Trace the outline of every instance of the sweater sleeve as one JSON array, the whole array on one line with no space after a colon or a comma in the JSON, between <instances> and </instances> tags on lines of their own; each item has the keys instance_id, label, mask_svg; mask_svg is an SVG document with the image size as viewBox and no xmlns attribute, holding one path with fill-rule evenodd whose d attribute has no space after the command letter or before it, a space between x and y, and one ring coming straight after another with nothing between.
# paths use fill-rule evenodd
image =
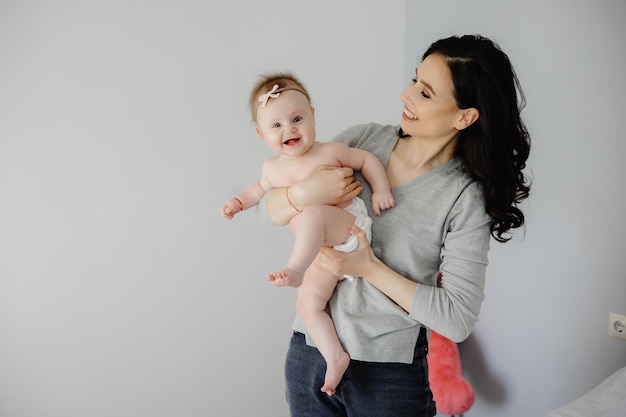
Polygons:
<instances>
[{"instance_id":1,"label":"sweater sleeve","mask_svg":"<svg viewBox=\"0 0 626 417\"><path fill-rule=\"evenodd\" d=\"M485 276L488 260L487 256L490 242L490 218L485 211L481 193L478 184L474 183L461 194L451 210L445 229L441 251L441 263L439 271L441 275L441 288L422 284L417 287L412 304L410 317L418 321L453 341L460 342L467 338L476 324L484 296Z\"/></svg>"},{"instance_id":2,"label":"sweater sleeve","mask_svg":"<svg viewBox=\"0 0 626 417\"><path fill-rule=\"evenodd\" d=\"M389 126L384 126L373 123L368 123L366 124L361 124L350 127L341 132L332 139L334 141L341 142L350 147L362 148L365 141L370 137L378 135L382 132L391 130L392 132L394 128Z\"/></svg>"}]
</instances>

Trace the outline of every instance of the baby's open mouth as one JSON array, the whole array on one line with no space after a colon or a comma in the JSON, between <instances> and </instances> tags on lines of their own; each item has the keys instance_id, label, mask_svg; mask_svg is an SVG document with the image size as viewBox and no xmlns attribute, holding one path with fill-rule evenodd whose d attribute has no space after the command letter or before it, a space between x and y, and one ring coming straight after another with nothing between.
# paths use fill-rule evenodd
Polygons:
<instances>
[{"instance_id":1,"label":"baby's open mouth","mask_svg":"<svg viewBox=\"0 0 626 417\"><path fill-rule=\"evenodd\" d=\"M299 140L299 138L291 138L293 139L289 139L284 142L283 141L284 145L291 146L296 144Z\"/></svg>"}]
</instances>

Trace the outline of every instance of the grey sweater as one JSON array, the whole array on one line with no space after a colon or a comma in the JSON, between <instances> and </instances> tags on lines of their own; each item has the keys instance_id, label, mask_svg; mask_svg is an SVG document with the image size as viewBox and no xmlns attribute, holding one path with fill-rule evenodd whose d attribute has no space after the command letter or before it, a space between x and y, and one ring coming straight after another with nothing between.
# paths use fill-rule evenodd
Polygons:
<instances>
[{"instance_id":1,"label":"grey sweater","mask_svg":"<svg viewBox=\"0 0 626 417\"><path fill-rule=\"evenodd\" d=\"M371 210L371 190L364 179L358 176L365 189L360 196L365 202L374 220L372 247L374 252L388 267L419 284L414 294L410 315L365 280L343 281L339 283L329 303L329 310L343 346L353 359L362 361L411 363L420 326L425 326L459 343L469 335L477 321L484 294L485 273L490 240L490 217L486 214L481 186L464 171L462 161L454 159L406 183L392 189L397 206L385 211L381 217L374 217ZM366 124L352 127L338 135L335 140L373 152L386 166L397 140L397 126ZM298 315L292 328L306 334L306 326ZM436 288L437 272L442 274L442 288ZM268 219L266 210L260 208L259 215ZM264 200L259 207L266 207Z\"/></svg>"}]
</instances>

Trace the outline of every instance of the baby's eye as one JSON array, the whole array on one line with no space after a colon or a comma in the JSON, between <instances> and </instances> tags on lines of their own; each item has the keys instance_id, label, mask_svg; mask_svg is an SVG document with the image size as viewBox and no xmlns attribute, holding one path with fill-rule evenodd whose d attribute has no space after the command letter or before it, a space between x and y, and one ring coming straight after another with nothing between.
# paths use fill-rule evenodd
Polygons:
<instances>
[{"instance_id":1,"label":"baby's eye","mask_svg":"<svg viewBox=\"0 0 626 417\"><path fill-rule=\"evenodd\" d=\"M274 128L280 128L281 126L281 124L279 123L275 123L275 124L271 126Z\"/></svg>"},{"instance_id":2,"label":"baby's eye","mask_svg":"<svg viewBox=\"0 0 626 417\"><path fill-rule=\"evenodd\" d=\"M292 120L296 123L301 121L302 119L302 117L298 116L297 116Z\"/></svg>"}]
</instances>

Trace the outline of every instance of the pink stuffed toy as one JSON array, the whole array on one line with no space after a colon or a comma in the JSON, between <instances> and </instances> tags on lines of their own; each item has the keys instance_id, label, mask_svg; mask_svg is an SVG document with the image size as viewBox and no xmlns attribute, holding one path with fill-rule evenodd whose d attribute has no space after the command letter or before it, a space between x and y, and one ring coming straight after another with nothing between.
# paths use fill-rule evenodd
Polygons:
<instances>
[{"instance_id":1,"label":"pink stuffed toy","mask_svg":"<svg viewBox=\"0 0 626 417\"><path fill-rule=\"evenodd\" d=\"M462 369L460 355L457 344L432 330L427 360L429 368L429 380L434 399L436 403L437 412L453 416L462 414L471 408L475 399L475 394L473 388L462 376ZM441 274L439 273L437 277L438 287L441 287Z\"/></svg>"},{"instance_id":2,"label":"pink stuffed toy","mask_svg":"<svg viewBox=\"0 0 626 417\"><path fill-rule=\"evenodd\" d=\"M472 387L463 377L460 356L457 344L435 332L431 330L431 337L427 359L429 368L429 380L438 413L448 414L452 416L461 415L465 412L470 409L474 402L475 394Z\"/></svg>"}]
</instances>

